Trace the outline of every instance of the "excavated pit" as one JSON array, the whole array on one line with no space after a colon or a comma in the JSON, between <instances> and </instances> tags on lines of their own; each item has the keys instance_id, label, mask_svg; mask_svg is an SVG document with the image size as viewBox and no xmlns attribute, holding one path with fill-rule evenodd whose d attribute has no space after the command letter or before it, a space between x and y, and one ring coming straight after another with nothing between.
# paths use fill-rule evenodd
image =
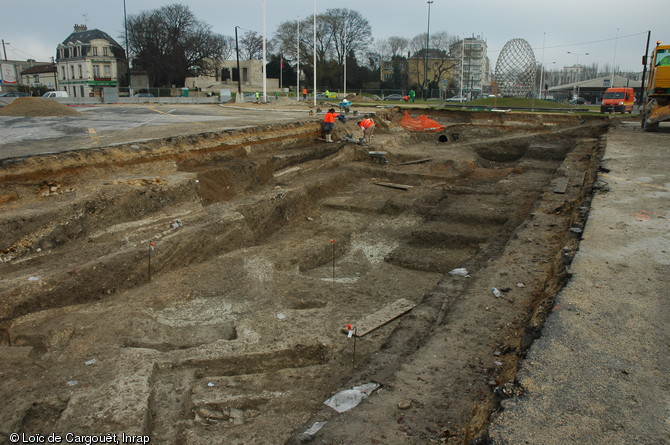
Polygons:
<instances>
[{"instance_id":1,"label":"excavated pit","mask_svg":"<svg viewBox=\"0 0 670 445\"><path fill-rule=\"evenodd\" d=\"M375 380L392 392L397 371L440 326L449 326L459 309L472 314L471 365L462 364L443 397L446 408L426 424L421 437L455 444L481 433L501 394L493 390L514 379L517 359L538 334L553 296L569 276L569 261L578 247L608 121L569 116L431 112L431 117L447 127L441 133L412 134L399 127L400 113L385 111L371 148L341 141L330 145L316 140L318 124L286 124L245 131L200 135L104 149L4 161L0 167L0 225L0 334L1 383L0 436L4 441L10 433L144 434L161 444L211 444L224 434L228 443L283 443L295 441L315 421L332 417L322 402L345 387ZM356 357L342 328L402 299L410 301L415 309L358 339ZM494 350L502 351L498 368L482 364ZM367 150L387 150L388 165L379 163ZM336 136L355 132L354 122L338 125ZM471 278L448 274L455 268L468 268ZM504 298L496 299L489 290L494 285L504 290ZM454 361L447 351L433 367ZM495 324L477 319L483 315L495 317ZM505 258L493 274L488 266ZM452 331L461 342L468 336Z\"/></svg>"}]
</instances>

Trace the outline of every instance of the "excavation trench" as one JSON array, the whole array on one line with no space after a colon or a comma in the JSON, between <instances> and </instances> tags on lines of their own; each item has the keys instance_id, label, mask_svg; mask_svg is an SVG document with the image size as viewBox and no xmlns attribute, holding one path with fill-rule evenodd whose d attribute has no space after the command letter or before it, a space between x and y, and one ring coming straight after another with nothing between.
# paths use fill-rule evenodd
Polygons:
<instances>
[{"instance_id":1,"label":"excavation trench","mask_svg":"<svg viewBox=\"0 0 670 445\"><path fill-rule=\"evenodd\" d=\"M5 161L1 167L0 311L2 369L0 438L12 432L38 433L65 432L148 434L159 443L205 444L224 434L229 443L284 443L296 440L314 421L329 421L315 440L339 440L363 427L356 414L397 420L397 406L369 404L339 416L322 402L342 388L374 380L390 394L412 390L414 407L425 414L411 424L394 423L392 430L418 443L425 439L456 441L485 434L486 420L516 372L516 360L538 334L552 298L569 276L569 262L577 248L608 121L567 116L434 112L431 116L446 127L434 134L407 133L398 124L401 114L385 110L371 148L347 142L321 143L316 124L293 124L112 147L108 149ZM402 299L414 307L397 318L390 317L356 343L341 332L344 327L392 305ZM417 390L401 383L411 369L428 369L444 391ZM423 359L436 340L451 344L447 349ZM335 139L356 131L352 122L338 125ZM387 165L367 152L386 150ZM470 278L448 273L456 268L467 268ZM493 286L504 290L502 299L490 293ZM494 350L500 365L490 365Z\"/></svg>"}]
</instances>

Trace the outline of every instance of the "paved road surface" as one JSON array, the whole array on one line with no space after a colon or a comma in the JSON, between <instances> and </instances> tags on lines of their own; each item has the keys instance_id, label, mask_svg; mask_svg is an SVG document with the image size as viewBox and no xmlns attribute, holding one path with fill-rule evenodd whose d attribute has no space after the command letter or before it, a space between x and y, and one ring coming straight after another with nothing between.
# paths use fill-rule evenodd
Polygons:
<instances>
[{"instance_id":1,"label":"paved road surface","mask_svg":"<svg viewBox=\"0 0 670 445\"><path fill-rule=\"evenodd\" d=\"M531 348L519 376L519 381L527 391L524 396L503 402L503 410L491 426L491 436L495 444L631 444L658 445L670 443L670 128L666 127L659 133L643 133L636 123L610 130L603 166L612 171L599 177L609 186L609 192L596 194L580 248L571 267L573 278L559 296L541 337Z\"/></svg>"},{"instance_id":2,"label":"paved road surface","mask_svg":"<svg viewBox=\"0 0 670 445\"><path fill-rule=\"evenodd\" d=\"M82 116L68 117L16 117L0 116L0 159L28 156L58 151L83 149L189 134L238 129L265 124L297 121L307 119L315 120L319 117L309 115L309 106L294 106L276 107L271 104L250 107L223 105L200 105L149 104L145 105L98 105L90 107L72 107L80 112Z\"/></svg>"}]
</instances>

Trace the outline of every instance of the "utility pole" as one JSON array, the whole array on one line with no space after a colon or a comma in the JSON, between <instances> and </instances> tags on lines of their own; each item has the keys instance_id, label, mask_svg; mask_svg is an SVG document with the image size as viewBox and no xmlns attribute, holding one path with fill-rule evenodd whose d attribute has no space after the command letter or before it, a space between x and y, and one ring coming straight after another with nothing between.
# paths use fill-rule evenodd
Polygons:
<instances>
[{"instance_id":1,"label":"utility pole","mask_svg":"<svg viewBox=\"0 0 670 445\"><path fill-rule=\"evenodd\" d=\"M426 48L424 56L424 80L426 84L426 89L430 88L429 87L428 76L428 61L427 63L428 57L429 44L430 34L430 14L431 4L434 2L431 0L427 1L428 7L428 22L427 31ZM428 99L425 96L424 99Z\"/></svg>"},{"instance_id":2,"label":"utility pole","mask_svg":"<svg viewBox=\"0 0 670 445\"><path fill-rule=\"evenodd\" d=\"M239 26L235 26L235 30L236 50L237 68L238 80L238 93L236 102L243 102L243 96L240 99L240 95L242 95L241 84L241 75L240 66L239 51L238 34L238 30Z\"/></svg>"},{"instance_id":3,"label":"utility pole","mask_svg":"<svg viewBox=\"0 0 670 445\"><path fill-rule=\"evenodd\" d=\"M8 60L7 57L5 45L6 43L2 38L2 44L4 55L4 60L6 61ZM10 43L8 42L7 42L8 45Z\"/></svg>"},{"instance_id":4,"label":"utility pole","mask_svg":"<svg viewBox=\"0 0 670 445\"><path fill-rule=\"evenodd\" d=\"M644 99L646 92L646 88L645 84L648 59L649 46L650 42L650 36L651 32L649 29L647 36L647 38L645 54L642 60L643 64L643 68L641 84L641 91L642 93L638 102L640 104L644 104Z\"/></svg>"},{"instance_id":5,"label":"utility pole","mask_svg":"<svg viewBox=\"0 0 670 445\"><path fill-rule=\"evenodd\" d=\"M300 66L300 18L298 15L297 22L297 64L296 87L296 98L298 102L300 99Z\"/></svg>"},{"instance_id":6,"label":"utility pole","mask_svg":"<svg viewBox=\"0 0 670 445\"><path fill-rule=\"evenodd\" d=\"M316 0L314 0L313 26L313 104L316 109L317 102L317 67L316 44Z\"/></svg>"},{"instance_id":7,"label":"utility pole","mask_svg":"<svg viewBox=\"0 0 670 445\"><path fill-rule=\"evenodd\" d=\"M263 53L263 64L262 68L263 76L263 102L267 104L267 89L266 56L266 1L264 0L262 2L262 9L263 39L262 43Z\"/></svg>"},{"instance_id":8,"label":"utility pole","mask_svg":"<svg viewBox=\"0 0 670 445\"><path fill-rule=\"evenodd\" d=\"M128 42L128 30L127 23L126 4L125 0L124 1L124 23L125 39L126 53L127 67L128 89L128 95L131 96L131 81L130 62L130 58Z\"/></svg>"}]
</instances>

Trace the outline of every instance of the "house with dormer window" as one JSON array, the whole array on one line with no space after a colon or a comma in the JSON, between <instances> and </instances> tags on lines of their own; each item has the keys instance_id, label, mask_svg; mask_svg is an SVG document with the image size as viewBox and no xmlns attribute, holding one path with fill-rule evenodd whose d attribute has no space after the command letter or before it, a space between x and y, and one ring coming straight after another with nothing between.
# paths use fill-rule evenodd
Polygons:
<instances>
[{"instance_id":1,"label":"house with dormer window","mask_svg":"<svg viewBox=\"0 0 670 445\"><path fill-rule=\"evenodd\" d=\"M126 84L127 62L125 51L117 42L106 33L97 29L88 30L86 25L75 25L73 33L57 46L56 60L58 83L58 89L66 91L71 97L77 97L102 96L102 88L107 87L118 87Z\"/></svg>"}]
</instances>

